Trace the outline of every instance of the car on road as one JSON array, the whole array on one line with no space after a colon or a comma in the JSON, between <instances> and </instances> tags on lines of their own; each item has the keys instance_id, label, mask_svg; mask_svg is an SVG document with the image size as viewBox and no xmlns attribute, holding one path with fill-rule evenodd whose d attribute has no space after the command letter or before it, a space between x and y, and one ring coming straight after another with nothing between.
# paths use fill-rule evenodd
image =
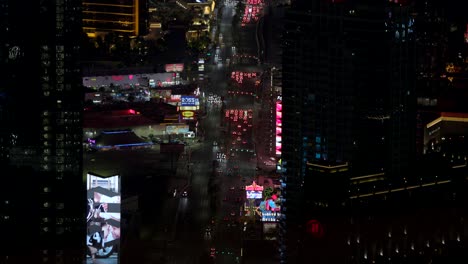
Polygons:
<instances>
[{"instance_id":1,"label":"car on road","mask_svg":"<svg viewBox=\"0 0 468 264\"><path fill-rule=\"evenodd\" d=\"M236 187L232 186L231 185L230 190L235 190L235 188Z\"/></svg>"},{"instance_id":2,"label":"car on road","mask_svg":"<svg viewBox=\"0 0 468 264\"><path fill-rule=\"evenodd\" d=\"M227 216L226 216L222 219L225 221L229 221L229 217Z\"/></svg>"},{"instance_id":3,"label":"car on road","mask_svg":"<svg viewBox=\"0 0 468 264\"><path fill-rule=\"evenodd\" d=\"M184 190L181 195L183 197L187 197L188 196L188 192L185 190Z\"/></svg>"},{"instance_id":4,"label":"car on road","mask_svg":"<svg viewBox=\"0 0 468 264\"><path fill-rule=\"evenodd\" d=\"M233 216L237 215L236 214L235 211L231 211L230 215Z\"/></svg>"}]
</instances>

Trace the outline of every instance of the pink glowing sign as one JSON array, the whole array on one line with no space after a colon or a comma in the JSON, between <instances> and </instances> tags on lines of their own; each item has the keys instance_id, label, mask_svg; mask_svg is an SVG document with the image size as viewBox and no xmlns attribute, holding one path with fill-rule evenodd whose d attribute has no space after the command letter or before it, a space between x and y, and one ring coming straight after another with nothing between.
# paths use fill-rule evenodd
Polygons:
<instances>
[{"instance_id":1,"label":"pink glowing sign","mask_svg":"<svg viewBox=\"0 0 468 264\"><path fill-rule=\"evenodd\" d=\"M252 185L249 185L245 187L245 190L248 191L263 191L263 186L257 185L255 181L253 181Z\"/></svg>"},{"instance_id":2,"label":"pink glowing sign","mask_svg":"<svg viewBox=\"0 0 468 264\"><path fill-rule=\"evenodd\" d=\"M281 145L282 139L282 101L278 100L276 103L276 122L275 141L275 154L277 155L281 155L282 143Z\"/></svg>"},{"instance_id":3,"label":"pink glowing sign","mask_svg":"<svg viewBox=\"0 0 468 264\"><path fill-rule=\"evenodd\" d=\"M262 199L263 187L264 186L257 185L255 181L253 181L252 185L249 185L245 187L246 193L246 198L249 199Z\"/></svg>"},{"instance_id":4,"label":"pink glowing sign","mask_svg":"<svg viewBox=\"0 0 468 264\"><path fill-rule=\"evenodd\" d=\"M112 80L115 81L121 81L125 78L121 75L113 75L115 76L111 76Z\"/></svg>"}]
</instances>

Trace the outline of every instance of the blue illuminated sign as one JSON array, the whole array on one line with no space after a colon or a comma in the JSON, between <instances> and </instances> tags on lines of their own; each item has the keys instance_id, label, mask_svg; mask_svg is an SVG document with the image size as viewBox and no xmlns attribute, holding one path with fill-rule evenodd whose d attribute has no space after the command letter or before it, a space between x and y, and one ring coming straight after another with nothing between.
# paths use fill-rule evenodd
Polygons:
<instances>
[{"instance_id":1,"label":"blue illuminated sign","mask_svg":"<svg viewBox=\"0 0 468 264\"><path fill-rule=\"evenodd\" d=\"M198 98L197 98L193 96L181 96L181 106L194 106L198 105Z\"/></svg>"}]
</instances>

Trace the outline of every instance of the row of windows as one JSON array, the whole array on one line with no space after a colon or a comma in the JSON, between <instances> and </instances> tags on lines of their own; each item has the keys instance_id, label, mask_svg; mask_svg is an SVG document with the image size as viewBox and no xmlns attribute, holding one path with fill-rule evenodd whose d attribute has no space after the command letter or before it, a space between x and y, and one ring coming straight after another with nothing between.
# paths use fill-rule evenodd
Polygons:
<instances>
[{"instance_id":1,"label":"row of windows","mask_svg":"<svg viewBox=\"0 0 468 264\"><path fill-rule=\"evenodd\" d=\"M61 111L56 113L56 116L63 119L63 118L72 117L80 117L80 112L75 112ZM43 111L42 115L45 116L50 116L51 114L50 112L46 110L47 111Z\"/></svg>"},{"instance_id":2,"label":"row of windows","mask_svg":"<svg viewBox=\"0 0 468 264\"><path fill-rule=\"evenodd\" d=\"M64 209L65 205L66 204L59 202L61 203L56 203L55 208L60 210L63 209ZM52 204L48 202L44 202L43 204L43 208L51 208Z\"/></svg>"}]
</instances>

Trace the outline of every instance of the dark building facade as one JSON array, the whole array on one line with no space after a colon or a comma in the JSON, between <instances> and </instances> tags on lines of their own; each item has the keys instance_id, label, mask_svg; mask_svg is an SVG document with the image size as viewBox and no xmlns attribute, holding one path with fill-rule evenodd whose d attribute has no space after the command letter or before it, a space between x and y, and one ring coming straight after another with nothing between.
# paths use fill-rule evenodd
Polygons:
<instances>
[{"instance_id":1,"label":"dark building facade","mask_svg":"<svg viewBox=\"0 0 468 264\"><path fill-rule=\"evenodd\" d=\"M86 232L85 217L86 211L85 202L86 198L85 183L82 177L82 120L83 96L79 63L80 49L78 40L82 34L81 19L81 1L21 1L1 0L0 5L1 20L0 62L3 73L0 83L0 162L2 166L2 183L0 189L0 225L3 235L9 241L0 248L0 263L82 263L84 259ZM27 22L36 17L33 23Z\"/></svg>"},{"instance_id":2,"label":"dark building facade","mask_svg":"<svg viewBox=\"0 0 468 264\"><path fill-rule=\"evenodd\" d=\"M451 200L443 195L450 192L448 187L441 193L437 188L441 182L453 184L453 179L440 181L428 167L417 167L417 129L416 62L415 7L411 1L294 1L284 20L282 76L283 122L282 154L283 170L282 211L285 215L281 220L279 251L282 263L309 263L314 260L318 263L365 263L375 261L389 261L405 250L411 251L424 244L417 242L382 247L385 240L385 233L379 240L373 238L366 241L367 250L360 242L360 234L376 232L379 225L393 226L391 221L376 221L374 226L367 221L381 212L365 209L368 203L388 209L386 216L401 219L403 229L404 223L423 221L410 213L411 209L399 211L396 204L409 202L416 196L424 197L432 193L444 201ZM459 241L463 227L454 224L446 230L444 237L428 238L429 247ZM309 220L317 220L325 225L325 237L321 240L307 234ZM452 224L461 221L463 212L458 211L447 218ZM430 228L417 230L416 240L420 240L430 232ZM447 171L451 167L441 163L441 171ZM427 176L436 182L421 183ZM356 226L356 218L368 219ZM416 202L410 207L429 206ZM353 232L352 239L344 236ZM414 252L406 254L419 258ZM421 192L423 186L432 186ZM374 195L383 194L376 200ZM413 173L416 168L420 169L418 173ZM412 188L419 191L406 191ZM393 190L396 194L388 195Z\"/></svg>"}]
</instances>

